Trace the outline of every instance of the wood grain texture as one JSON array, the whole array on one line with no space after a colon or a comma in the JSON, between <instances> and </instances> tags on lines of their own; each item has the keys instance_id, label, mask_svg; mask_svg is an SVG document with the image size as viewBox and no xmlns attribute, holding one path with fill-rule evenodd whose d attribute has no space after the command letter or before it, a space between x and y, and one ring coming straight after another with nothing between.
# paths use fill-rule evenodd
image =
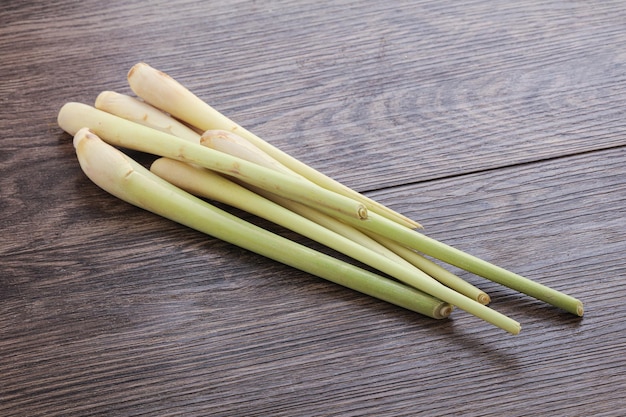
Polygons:
<instances>
[{"instance_id":1,"label":"wood grain texture","mask_svg":"<svg viewBox=\"0 0 626 417\"><path fill-rule=\"evenodd\" d=\"M622 416L626 407L618 394L626 389L626 327L621 313L626 294L624 219L626 215L626 51L626 9L621 2L503 1L329 2L188 1L110 2L60 0L53 2L5 2L0 5L0 305L0 415L15 416L370 416L462 415L467 416ZM129 93L124 77L129 68L141 60L170 73L215 107L289 153L424 224L429 235L584 300L586 316L580 319L459 270L455 272L492 294L494 308L522 322L522 333L514 338L458 310L443 322L427 319L268 260L124 204L98 189L80 171L68 136L56 126L56 111L68 100L91 103L102 89ZM239 212L246 218L303 243L319 246ZM130 153L146 164L152 157Z\"/></svg>"}]
</instances>

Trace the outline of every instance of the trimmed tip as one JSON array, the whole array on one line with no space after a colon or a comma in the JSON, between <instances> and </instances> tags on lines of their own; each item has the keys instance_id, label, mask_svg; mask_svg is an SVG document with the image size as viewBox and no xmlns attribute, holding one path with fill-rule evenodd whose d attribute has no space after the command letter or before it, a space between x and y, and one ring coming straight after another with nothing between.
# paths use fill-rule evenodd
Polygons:
<instances>
[{"instance_id":1,"label":"trimmed tip","mask_svg":"<svg viewBox=\"0 0 626 417\"><path fill-rule=\"evenodd\" d=\"M584 315L584 307L582 302L580 302L577 306L576 310L576 314L581 317Z\"/></svg>"},{"instance_id":2,"label":"trimmed tip","mask_svg":"<svg viewBox=\"0 0 626 417\"><path fill-rule=\"evenodd\" d=\"M134 65L132 66L127 75L127 78L131 78L134 74L136 71L140 70L141 67L149 67L149 65L143 62L141 62Z\"/></svg>"},{"instance_id":3,"label":"trimmed tip","mask_svg":"<svg viewBox=\"0 0 626 417\"><path fill-rule=\"evenodd\" d=\"M488 305L491 301L491 299L489 295L485 293L481 293L477 296L477 300L480 304L484 305Z\"/></svg>"},{"instance_id":4,"label":"trimmed tip","mask_svg":"<svg viewBox=\"0 0 626 417\"><path fill-rule=\"evenodd\" d=\"M94 105L96 108L100 109L103 107L104 103L106 103L117 98L120 94L113 91L107 91L109 90L105 91L102 91L96 98Z\"/></svg>"},{"instance_id":5,"label":"trimmed tip","mask_svg":"<svg viewBox=\"0 0 626 417\"><path fill-rule=\"evenodd\" d=\"M435 318L440 319L448 318L453 311L454 310L454 306L448 303L441 303L435 312Z\"/></svg>"},{"instance_id":6,"label":"trimmed tip","mask_svg":"<svg viewBox=\"0 0 626 417\"><path fill-rule=\"evenodd\" d=\"M140 62L131 67L127 75L127 79L129 80L140 73L146 74L146 73L155 75L162 78L168 79L172 79L168 74L157 69L152 67L144 62Z\"/></svg>"},{"instance_id":7,"label":"trimmed tip","mask_svg":"<svg viewBox=\"0 0 626 417\"><path fill-rule=\"evenodd\" d=\"M79 147L81 142L85 140L100 140L100 138L92 132L89 128L85 127L80 129L79 129L73 138L73 145L76 150Z\"/></svg>"},{"instance_id":8,"label":"trimmed tip","mask_svg":"<svg viewBox=\"0 0 626 417\"><path fill-rule=\"evenodd\" d=\"M78 127L76 122L78 117L75 115L80 114L80 109L83 104L75 102L66 102L60 109L57 115L57 123L60 128L70 135L75 136L82 126Z\"/></svg>"}]
</instances>

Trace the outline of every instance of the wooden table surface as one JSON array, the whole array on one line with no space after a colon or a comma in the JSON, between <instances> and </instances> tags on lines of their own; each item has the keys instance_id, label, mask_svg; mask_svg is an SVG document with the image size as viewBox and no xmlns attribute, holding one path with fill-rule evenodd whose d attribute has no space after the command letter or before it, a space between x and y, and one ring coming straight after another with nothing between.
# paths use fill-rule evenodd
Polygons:
<instances>
[{"instance_id":1,"label":"wooden table surface","mask_svg":"<svg viewBox=\"0 0 626 417\"><path fill-rule=\"evenodd\" d=\"M515 1L204 1L179 0L134 2L61 0L1 2L0 18L0 416L414 416L626 416L626 325L623 319L626 284L626 8L625 2ZM587 311L582 319L473 275L452 269L492 295L492 307L522 323L522 332L514 337L458 309L446 320L429 319L232 246L119 201L93 185L79 168L69 136L56 125L57 110L68 100L91 104L103 89L130 93L125 76L132 65L143 61L174 76L211 105L276 146L351 187L421 222L430 236L583 300ZM259 221L265 227L307 244L298 237ZM152 157L133 154L146 164Z\"/></svg>"}]
</instances>

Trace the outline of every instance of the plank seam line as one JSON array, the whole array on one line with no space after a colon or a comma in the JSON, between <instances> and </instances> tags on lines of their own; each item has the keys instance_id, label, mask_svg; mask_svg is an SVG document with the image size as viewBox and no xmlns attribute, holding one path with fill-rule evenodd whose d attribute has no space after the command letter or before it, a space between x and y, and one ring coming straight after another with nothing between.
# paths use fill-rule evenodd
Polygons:
<instances>
[{"instance_id":1,"label":"plank seam line","mask_svg":"<svg viewBox=\"0 0 626 417\"><path fill-rule=\"evenodd\" d=\"M444 180L467 177L472 175L486 173L499 170L553 161L585 155L623 148L626 148L626 144L619 144L595 149L569 153L561 155L542 158L532 160L522 161L515 163L502 165L469 171L462 173L436 176L432 178L399 184L385 187L373 188L361 191L359 192L364 194L394 189L403 187L429 183Z\"/></svg>"}]
</instances>

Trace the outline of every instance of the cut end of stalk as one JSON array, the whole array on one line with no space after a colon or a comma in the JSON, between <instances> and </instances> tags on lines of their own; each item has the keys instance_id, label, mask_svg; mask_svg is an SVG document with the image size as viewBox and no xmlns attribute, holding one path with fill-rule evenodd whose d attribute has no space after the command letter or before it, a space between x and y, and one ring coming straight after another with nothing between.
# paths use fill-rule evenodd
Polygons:
<instances>
[{"instance_id":1,"label":"cut end of stalk","mask_svg":"<svg viewBox=\"0 0 626 417\"><path fill-rule=\"evenodd\" d=\"M434 318L439 319L443 319L449 317L453 310L454 310L454 306L448 303L441 303L437 308L434 313Z\"/></svg>"},{"instance_id":2,"label":"cut end of stalk","mask_svg":"<svg viewBox=\"0 0 626 417\"><path fill-rule=\"evenodd\" d=\"M135 64L129 71L126 78L131 78L137 70L138 70L142 67L149 67L149 65L143 62L142 62ZM160 71L158 72L160 73L167 76L166 74Z\"/></svg>"},{"instance_id":3,"label":"cut end of stalk","mask_svg":"<svg viewBox=\"0 0 626 417\"><path fill-rule=\"evenodd\" d=\"M84 140L97 140L101 139L87 128L81 128L73 138L73 146L76 150L77 149L80 143Z\"/></svg>"},{"instance_id":4,"label":"cut end of stalk","mask_svg":"<svg viewBox=\"0 0 626 417\"><path fill-rule=\"evenodd\" d=\"M57 117L57 122L59 126L67 133L73 136L83 127L84 127L81 123L77 123L77 119L80 119L80 117L76 117L75 114L80 114L80 109L82 109L84 105L79 103L73 102L68 102L63 105L59 111Z\"/></svg>"},{"instance_id":5,"label":"cut end of stalk","mask_svg":"<svg viewBox=\"0 0 626 417\"><path fill-rule=\"evenodd\" d=\"M579 303L576 308L576 314L581 317L584 315L584 307L582 302L579 302Z\"/></svg>"},{"instance_id":6,"label":"cut end of stalk","mask_svg":"<svg viewBox=\"0 0 626 417\"><path fill-rule=\"evenodd\" d=\"M491 301L490 297L488 294L484 293L480 293L477 297L477 301L480 303L484 305L488 305Z\"/></svg>"}]
</instances>

